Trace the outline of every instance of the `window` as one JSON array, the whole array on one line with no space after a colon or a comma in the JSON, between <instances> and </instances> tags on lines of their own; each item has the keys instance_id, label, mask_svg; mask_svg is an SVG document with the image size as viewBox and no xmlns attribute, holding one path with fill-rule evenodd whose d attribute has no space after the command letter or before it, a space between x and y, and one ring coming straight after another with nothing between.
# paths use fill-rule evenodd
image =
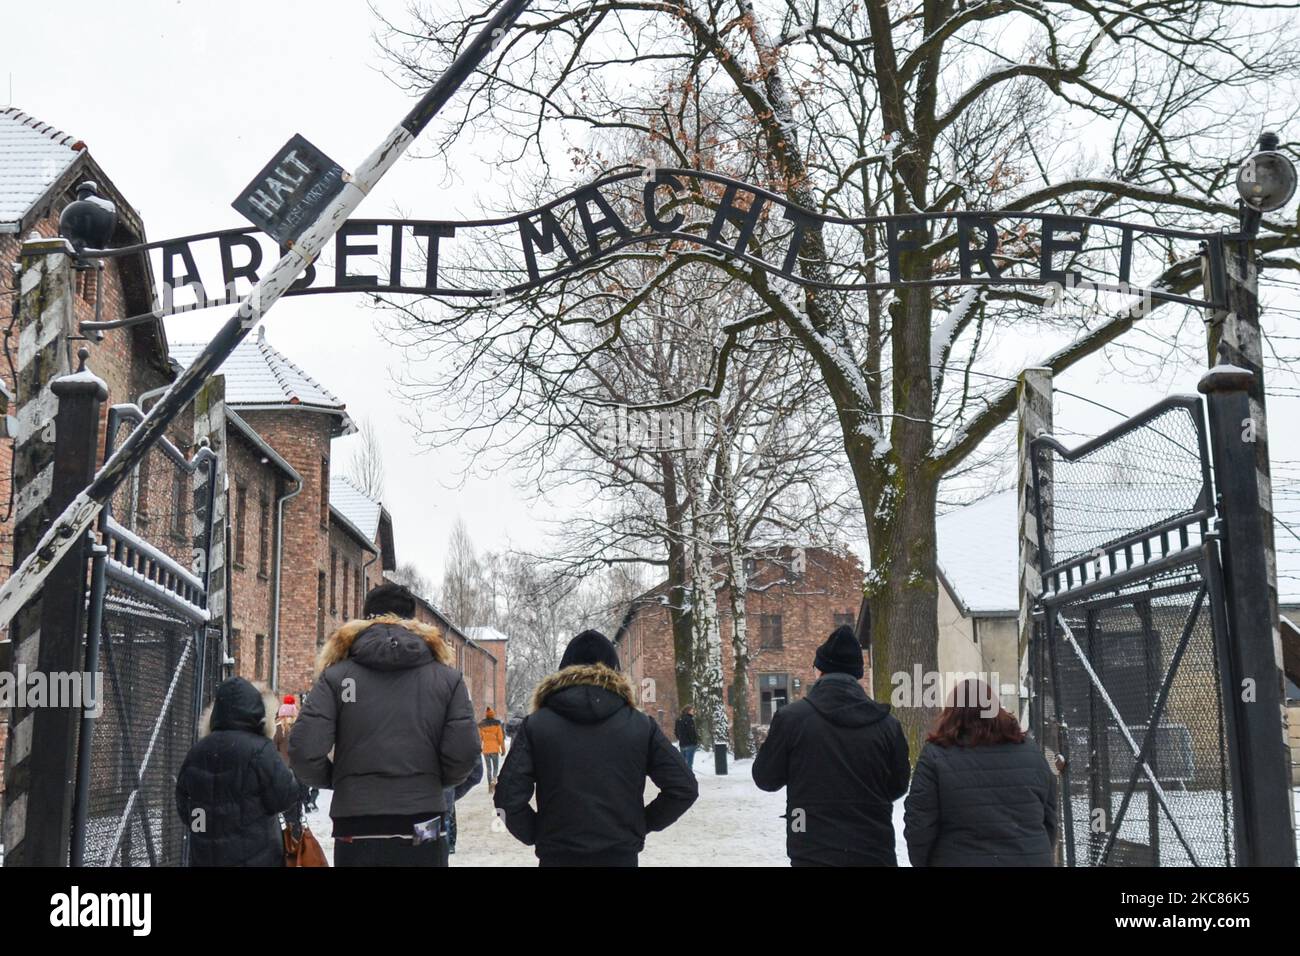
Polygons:
<instances>
[{"instance_id":1,"label":"window","mask_svg":"<svg viewBox=\"0 0 1300 956\"><path fill-rule=\"evenodd\" d=\"M137 522L142 525L148 525L150 508L149 506L150 464L153 452L145 453L139 466L136 513Z\"/></svg>"},{"instance_id":2,"label":"window","mask_svg":"<svg viewBox=\"0 0 1300 956\"><path fill-rule=\"evenodd\" d=\"M854 627L856 623L855 615L852 612L834 613L834 623L836 627L843 626Z\"/></svg>"},{"instance_id":3,"label":"window","mask_svg":"<svg viewBox=\"0 0 1300 956\"><path fill-rule=\"evenodd\" d=\"M317 623L317 642L318 646L323 645L325 637L325 610L326 586L326 575L324 571L318 572L318 600Z\"/></svg>"},{"instance_id":4,"label":"window","mask_svg":"<svg viewBox=\"0 0 1300 956\"><path fill-rule=\"evenodd\" d=\"M236 566L241 567L245 564L246 554L247 488L242 485L237 485L234 534L235 538L235 549L234 562Z\"/></svg>"},{"instance_id":5,"label":"window","mask_svg":"<svg viewBox=\"0 0 1300 956\"><path fill-rule=\"evenodd\" d=\"M328 527L329 519L329 459L322 457L320 468L320 523L322 527Z\"/></svg>"},{"instance_id":6,"label":"window","mask_svg":"<svg viewBox=\"0 0 1300 956\"><path fill-rule=\"evenodd\" d=\"M348 614L349 583L351 579L351 562L344 560L343 565L343 569L341 593L342 594L341 601L342 618L346 620L349 619Z\"/></svg>"},{"instance_id":7,"label":"window","mask_svg":"<svg viewBox=\"0 0 1300 956\"><path fill-rule=\"evenodd\" d=\"M364 593L362 581L362 570L359 565L355 570L355 613L357 617L363 616L364 610Z\"/></svg>"},{"instance_id":8,"label":"window","mask_svg":"<svg viewBox=\"0 0 1300 956\"><path fill-rule=\"evenodd\" d=\"M265 666L266 639L265 635L259 634L255 638L255 651L254 678L257 680L262 680L266 677Z\"/></svg>"},{"instance_id":9,"label":"window","mask_svg":"<svg viewBox=\"0 0 1300 956\"><path fill-rule=\"evenodd\" d=\"M338 556L337 549L331 548L330 555L329 606L331 615L337 614L337 603L336 598L337 590L336 586L337 578Z\"/></svg>"},{"instance_id":10,"label":"window","mask_svg":"<svg viewBox=\"0 0 1300 956\"><path fill-rule=\"evenodd\" d=\"M241 631L237 628L232 628L230 632L230 645L231 655L234 660L234 665L233 676L244 676L241 672L241 668L243 657L241 643Z\"/></svg>"},{"instance_id":11,"label":"window","mask_svg":"<svg viewBox=\"0 0 1300 956\"><path fill-rule=\"evenodd\" d=\"M760 618L760 649L783 649L782 614L762 614Z\"/></svg>"},{"instance_id":12,"label":"window","mask_svg":"<svg viewBox=\"0 0 1300 956\"><path fill-rule=\"evenodd\" d=\"M270 501L263 491L259 496L259 550L258 567L260 576L265 577L269 576L270 540Z\"/></svg>"},{"instance_id":13,"label":"window","mask_svg":"<svg viewBox=\"0 0 1300 956\"><path fill-rule=\"evenodd\" d=\"M758 678L760 694L760 704L759 723L764 724L770 724L774 714L789 702L789 678L787 674L759 674Z\"/></svg>"},{"instance_id":14,"label":"window","mask_svg":"<svg viewBox=\"0 0 1300 956\"><path fill-rule=\"evenodd\" d=\"M187 530L187 517L189 509L187 499L187 487L186 474L177 467L174 471L172 490L172 516L171 529L173 534L179 536L185 535Z\"/></svg>"}]
</instances>

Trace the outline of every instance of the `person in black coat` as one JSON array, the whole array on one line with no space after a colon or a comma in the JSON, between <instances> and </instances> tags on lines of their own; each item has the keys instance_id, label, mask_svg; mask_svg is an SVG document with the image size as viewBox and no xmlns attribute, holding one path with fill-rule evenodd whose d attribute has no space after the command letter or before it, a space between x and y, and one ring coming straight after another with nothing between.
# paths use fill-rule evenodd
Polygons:
<instances>
[{"instance_id":1,"label":"person in black coat","mask_svg":"<svg viewBox=\"0 0 1300 956\"><path fill-rule=\"evenodd\" d=\"M693 771L693 757L698 745L698 736L692 707L689 705L684 707L675 724L674 733L678 740L680 750L687 765Z\"/></svg>"},{"instance_id":2,"label":"person in black coat","mask_svg":"<svg viewBox=\"0 0 1300 956\"><path fill-rule=\"evenodd\" d=\"M1051 866L1057 830L1057 786L1054 774L1038 747L1028 741L1016 718L1004 709L984 682L972 678L957 685L920 755L905 806L905 837L912 866Z\"/></svg>"},{"instance_id":3,"label":"person in black coat","mask_svg":"<svg viewBox=\"0 0 1300 956\"><path fill-rule=\"evenodd\" d=\"M235 676L223 682L217 689L209 720L210 731L188 753L178 773L175 795L178 815L190 834L190 866L282 866L285 858L278 814L294 811L299 805L300 785L279 754L268 732L271 718L262 694L249 681Z\"/></svg>"},{"instance_id":4,"label":"person in black coat","mask_svg":"<svg viewBox=\"0 0 1300 956\"><path fill-rule=\"evenodd\" d=\"M909 772L908 747L900 722L890 714L890 707L871 701L859 682L864 672L862 649L851 627L841 626L818 648L813 665L819 678L805 697L777 711L751 770L758 788L772 792L787 787L787 853L793 866L897 866L892 804L907 791Z\"/></svg>"},{"instance_id":5,"label":"person in black coat","mask_svg":"<svg viewBox=\"0 0 1300 956\"><path fill-rule=\"evenodd\" d=\"M598 631L586 631L572 639L560 661L560 670L540 682L533 696L533 710L521 726L501 770L494 801L510 833L525 844L534 846L541 866L636 866L647 832L663 830L677 820L695 801L699 792L694 776L653 719L637 709L632 687L622 673L614 646ZM643 795L647 776L659 787L659 794L646 806ZM537 810L529 805L536 792Z\"/></svg>"}]
</instances>

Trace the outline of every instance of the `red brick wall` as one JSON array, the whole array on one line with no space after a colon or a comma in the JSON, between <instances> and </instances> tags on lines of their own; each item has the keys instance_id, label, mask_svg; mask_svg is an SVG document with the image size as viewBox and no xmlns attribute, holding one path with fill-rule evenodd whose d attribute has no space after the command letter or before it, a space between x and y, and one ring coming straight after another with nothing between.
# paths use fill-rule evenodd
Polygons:
<instances>
[{"instance_id":1,"label":"red brick wall","mask_svg":"<svg viewBox=\"0 0 1300 956\"><path fill-rule=\"evenodd\" d=\"M491 664L491 678L485 691L484 706L492 706L502 720L506 718L506 676L508 641L502 640L479 640L479 645L495 659Z\"/></svg>"},{"instance_id":2,"label":"red brick wall","mask_svg":"<svg viewBox=\"0 0 1300 956\"><path fill-rule=\"evenodd\" d=\"M803 696L814 682L813 663L815 651L837 625L836 615L845 615L855 622L861 600L863 571L856 558L839 556L823 549L807 549L807 570L796 579L790 576L787 558L779 562L759 560L750 580L751 589L747 595L747 636L750 656L751 722L758 725L762 675L786 674L790 702ZM638 611L618 647L623 666L642 695L642 709L658 720L670 736L679 710L674 673L674 656L669 609L652 605ZM724 588L717 592L723 655L724 678L729 685L734 657L731 647L731 617L728 591ZM761 621L764 614L781 614L783 646L779 649L761 648ZM871 686L864 675L863 687L869 691Z\"/></svg>"},{"instance_id":3,"label":"red brick wall","mask_svg":"<svg viewBox=\"0 0 1300 956\"><path fill-rule=\"evenodd\" d=\"M261 462L262 454L233 429L227 428L226 463L229 486L226 511L230 532L230 548L227 559L230 564L231 589L228 599L231 634L231 651L236 660L234 674L252 680L269 680L271 667L271 636L273 632L273 577L275 573L275 527L277 498L292 489L291 483L280 476L279 470ZM244 493L243 560L239 559L239 530L236 513L241 489ZM265 570L262 561L262 502L266 504L265 529Z\"/></svg>"},{"instance_id":4,"label":"red brick wall","mask_svg":"<svg viewBox=\"0 0 1300 956\"><path fill-rule=\"evenodd\" d=\"M283 550L278 651L277 693L302 693L311 687L318 648L318 574L326 573L324 635L331 632L328 602L329 529L321 523L321 504L328 499L328 472L322 486L321 461L329 459L332 416L304 410L235 410L302 476L303 490L284 504Z\"/></svg>"},{"instance_id":5,"label":"red brick wall","mask_svg":"<svg viewBox=\"0 0 1300 956\"><path fill-rule=\"evenodd\" d=\"M476 719L482 720L486 706L497 707L492 702L495 686L504 686L504 677L497 678L496 669L503 668L503 663L494 662L490 654L484 647L468 643L463 636L446 628L425 605L417 605L416 619L439 628L452 648L454 656L454 666L461 671L472 701ZM504 692L498 700L504 701Z\"/></svg>"},{"instance_id":6,"label":"red brick wall","mask_svg":"<svg viewBox=\"0 0 1300 956\"><path fill-rule=\"evenodd\" d=\"M331 554L326 565L327 585L326 628L331 632L346 621L362 617L363 593L361 604L358 604L358 575L370 573L362 570L365 564L373 555L364 549L354 536L332 520L329 541ZM333 569L334 582L332 586L329 577Z\"/></svg>"}]
</instances>

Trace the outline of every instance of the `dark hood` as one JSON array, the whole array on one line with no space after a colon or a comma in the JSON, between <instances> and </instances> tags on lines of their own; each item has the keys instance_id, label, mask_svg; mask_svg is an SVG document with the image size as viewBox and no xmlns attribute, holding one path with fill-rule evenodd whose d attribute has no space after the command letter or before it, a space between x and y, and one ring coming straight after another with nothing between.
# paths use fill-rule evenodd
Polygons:
<instances>
[{"instance_id":1,"label":"dark hood","mask_svg":"<svg viewBox=\"0 0 1300 956\"><path fill-rule=\"evenodd\" d=\"M235 677L223 682L217 689L210 720L211 731L234 730L264 734L267 714L262 694L253 684L243 678Z\"/></svg>"},{"instance_id":2,"label":"dark hood","mask_svg":"<svg viewBox=\"0 0 1300 956\"><path fill-rule=\"evenodd\" d=\"M816 711L833 724L845 727L864 727L884 719L890 712L889 706L880 704L870 699L857 680L849 674L826 674L816 682L805 698Z\"/></svg>"},{"instance_id":3,"label":"dark hood","mask_svg":"<svg viewBox=\"0 0 1300 956\"><path fill-rule=\"evenodd\" d=\"M581 723L596 723L606 720L624 706L636 706L631 686L624 675L600 664L570 666L551 675L540 683L534 693L534 710L545 707L568 719Z\"/></svg>"},{"instance_id":4,"label":"dark hood","mask_svg":"<svg viewBox=\"0 0 1300 956\"><path fill-rule=\"evenodd\" d=\"M380 671L397 671L426 665L435 660L434 651L423 637L397 624L380 622L372 624L352 642L348 652L349 657L368 669Z\"/></svg>"}]
</instances>

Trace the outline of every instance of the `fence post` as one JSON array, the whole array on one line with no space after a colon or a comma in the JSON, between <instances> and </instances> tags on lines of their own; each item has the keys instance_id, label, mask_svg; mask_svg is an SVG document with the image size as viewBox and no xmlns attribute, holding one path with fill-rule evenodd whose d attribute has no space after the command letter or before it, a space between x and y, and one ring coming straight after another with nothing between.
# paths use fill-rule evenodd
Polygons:
<instances>
[{"instance_id":1,"label":"fence post","mask_svg":"<svg viewBox=\"0 0 1300 956\"><path fill-rule=\"evenodd\" d=\"M1049 368L1026 368L1020 375L1017 392L1017 471L1019 554L1018 677L1020 688L1020 719L1023 727L1029 727L1031 701L1038 688L1030 687L1029 656L1035 627L1033 611L1042 590L1038 520L1035 502L1030 442L1039 435L1051 432L1053 416L1053 371ZM1050 522L1045 522L1044 533L1050 536ZM1045 494L1050 493L1050 481L1044 486Z\"/></svg>"},{"instance_id":2,"label":"fence post","mask_svg":"<svg viewBox=\"0 0 1300 956\"><path fill-rule=\"evenodd\" d=\"M1212 367L1197 386L1207 399L1219 519L1226 611L1231 652L1232 692L1225 703L1235 712L1235 735L1244 785L1233 799L1241 801L1244 832L1239 835L1239 862L1246 865L1295 866L1294 814L1280 640L1270 602L1271 579L1264 526L1270 516L1263 508L1261 484L1257 464L1251 390L1256 377L1252 370L1229 365Z\"/></svg>"},{"instance_id":3,"label":"fence post","mask_svg":"<svg viewBox=\"0 0 1300 956\"><path fill-rule=\"evenodd\" d=\"M93 684L83 687L81 700L52 700L37 711L33 730L27 826L28 841L34 840L28 864L66 866L69 858L77 731L87 694L93 690ZM49 505L55 515L65 507L95 474L97 459L100 406L107 397L107 384L84 368L89 349L81 348L78 372L54 380L49 387L58 400L54 468ZM83 671L87 572L87 546L73 549L47 578L40 621L41 641L36 659L52 693L56 675L73 675ZM83 683L92 675L81 675Z\"/></svg>"}]
</instances>

